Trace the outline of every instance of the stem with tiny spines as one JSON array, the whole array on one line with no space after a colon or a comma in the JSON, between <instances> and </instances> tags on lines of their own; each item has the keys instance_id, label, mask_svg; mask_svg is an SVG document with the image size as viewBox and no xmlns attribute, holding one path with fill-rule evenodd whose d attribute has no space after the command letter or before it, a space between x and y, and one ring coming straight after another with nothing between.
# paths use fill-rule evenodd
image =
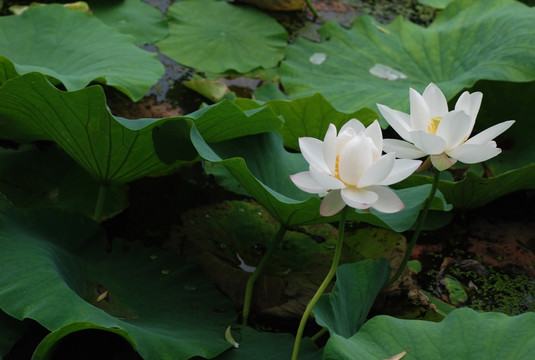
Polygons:
<instances>
[{"instance_id":1,"label":"stem with tiny spines","mask_svg":"<svg viewBox=\"0 0 535 360\"><path fill-rule=\"evenodd\" d=\"M319 14L313 5L311 0L305 0L306 3L308 8L311 10L314 16L314 19L320 18L320 16Z\"/></svg>"},{"instance_id":2,"label":"stem with tiny spines","mask_svg":"<svg viewBox=\"0 0 535 360\"><path fill-rule=\"evenodd\" d=\"M436 193L438 186L440 171L434 169L434 176L432 186L429 194L424 204L423 210L419 215L414 231L404 257L394 276L390 279L389 284L394 283L400 276L403 271L409 260L420 233L422 229L431 204L434 197Z\"/></svg>"},{"instance_id":3,"label":"stem with tiny spines","mask_svg":"<svg viewBox=\"0 0 535 360\"><path fill-rule=\"evenodd\" d=\"M322 283L311 300L308 304L302 316L297 332L291 360L296 360L298 359L300 344L308 318L317 302L327 287L330 283L336 272L338 265L340 259L344 236L345 222L347 211L347 206L343 208L340 217L338 239L335 250L332 263L328 273L327 274Z\"/></svg>"},{"instance_id":4,"label":"stem with tiny spines","mask_svg":"<svg viewBox=\"0 0 535 360\"><path fill-rule=\"evenodd\" d=\"M101 184L99 188L93 219L98 222L100 222L102 218L105 201L106 195L109 185L105 184Z\"/></svg>"},{"instance_id":5,"label":"stem with tiny spines","mask_svg":"<svg viewBox=\"0 0 535 360\"><path fill-rule=\"evenodd\" d=\"M257 279L261 274L266 265L270 259L274 251L278 247L282 240L287 229L287 227L281 224L281 225L275 237L269 246L266 252L263 256L260 262L251 275L248 280L246 285L244 301L242 315L242 324L247 325L248 318L250 313L253 291L255 283Z\"/></svg>"}]
</instances>

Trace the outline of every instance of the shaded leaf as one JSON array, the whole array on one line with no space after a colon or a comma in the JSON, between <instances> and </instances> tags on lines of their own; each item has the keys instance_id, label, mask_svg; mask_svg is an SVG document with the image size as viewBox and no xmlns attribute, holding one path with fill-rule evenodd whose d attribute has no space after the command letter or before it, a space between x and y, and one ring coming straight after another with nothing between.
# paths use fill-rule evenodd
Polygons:
<instances>
[{"instance_id":1,"label":"shaded leaf","mask_svg":"<svg viewBox=\"0 0 535 360\"><path fill-rule=\"evenodd\" d=\"M203 0L184 0L172 5L168 10L168 16L170 20L170 36L156 44L161 52L180 63L207 72L222 73L228 70L233 70L239 73L245 73L259 67L266 68L274 68L284 56L287 34L284 28L272 18L258 10L248 7L230 4L225 1Z\"/></svg>"},{"instance_id":2,"label":"shaded leaf","mask_svg":"<svg viewBox=\"0 0 535 360\"><path fill-rule=\"evenodd\" d=\"M163 65L157 60L157 55L140 49L133 44L133 38L114 31L94 17L84 12L67 10L62 5L32 6L19 16L4 16L0 18L0 47L4 56L14 63L17 73L22 74L35 71L44 73L62 83L69 91L83 88L93 81L101 82L114 87L123 92L135 101L143 97L150 88L164 73Z\"/></svg>"},{"instance_id":3,"label":"shaded leaf","mask_svg":"<svg viewBox=\"0 0 535 360\"><path fill-rule=\"evenodd\" d=\"M231 305L194 266L188 265L174 254L153 248L147 249L141 244L114 240L111 252L106 252L105 235L95 222L81 215L58 210L36 211L4 211L0 213L0 244L3 250L0 261L0 307L8 314L18 319L31 318L53 331L69 325L73 325L72 331L79 330L74 324L85 324L85 328L108 329L126 338L145 359L187 359L194 356L213 357L231 346L224 339L225 328L236 319L236 315ZM108 295L99 303L96 298L106 290Z\"/></svg>"},{"instance_id":4,"label":"shaded leaf","mask_svg":"<svg viewBox=\"0 0 535 360\"><path fill-rule=\"evenodd\" d=\"M94 214L97 196L100 184L63 152L53 146L44 149L40 149L32 145L25 145L17 150L0 149L0 192L6 201L1 207L33 208L40 207L59 207L81 212L89 216ZM108 189L102 216L108 218L122 211L127 205L126 189L121 186L113 186Z\"/></svg>"},{"instance_id":5,"label":"shaded leaf","mask_svg":"<svg viewBox=\"0 0 535 360\"><path fill-rule=\"evenodd\" d=\"M348 360L359 359L376 359L387 358L408 351L403 360L416 359L438 359L442 358L461 359L497 359L526 360L535 357L535 340L532 335L535 330L535 314L531 313L510 317L501 313L479 313L467 308L453 310L441 323L417 320L408 320L398 319L387 316L376 316L364 324L358 333L348 340L334 333L327 343L324 352L324 359Z\"/></svg>"},{"instance_id":6,"label":"shaded leaf","mask_svg":"<svg viewBox=\"0 0 535 360\"><path fill-rule=\"evenodd\" d=\"M523 189L533 189L535 185L535 164L531 164L519 169L513 170L491 178L482 178L469 171L462 180L456 182L444 180L440 180L438 187L441 192L448 203L452 204L456 210L468 210L476 208L486 204L500 197L515 191ZM414 175L398 184L400 186L417 186L423 184L430 184L432 180L431 176L419 175Z\"/></svg>"},{"instance_id":7,"label":"shaded leaf","mask_svg":"<svg viewBox=\"0 0 535 360\"><path fill-rule=\"evenodd\" d=\"M289 334L279 333L259 332L244 326L232 330L241 345L238 349L231 349L216 358L218 360L248 360L252 359L273 360L277 360L287 358L291 356L294 343L294 337ZM300 359L311 360L318 360L322 359L322 351L318 349L314 343L308 339L303 339L300 350Z\"/></svg>"},{"instance_id":8,"label":"shaded leaf","mask_svg":"<svg viewBox=\"0 0 535 360\"><path fill-rule=\"evenodd\" d=\"M373 260L370 259L351 264L344 264L338 267L336 274L336 282L331 293L322 295L313 310L315 316L316 322L320 325L328 328L331 334L336 334L346 338L353 336L364 323L377 295L388 283L391 271L387 259L383 259Z\"/></svg>"},{"instance_id":9,"label":"shaded leaf","mask_svg":"<svg viewBox=\"0 0 535 360\"><path fill-rule=\"evenodd\" d=\"M0 310L0 359L3 359L5 355L9 353L13 346L23 335L26 329L26 327L24 323L9 316Z\"/></svg>"}]
</instances>

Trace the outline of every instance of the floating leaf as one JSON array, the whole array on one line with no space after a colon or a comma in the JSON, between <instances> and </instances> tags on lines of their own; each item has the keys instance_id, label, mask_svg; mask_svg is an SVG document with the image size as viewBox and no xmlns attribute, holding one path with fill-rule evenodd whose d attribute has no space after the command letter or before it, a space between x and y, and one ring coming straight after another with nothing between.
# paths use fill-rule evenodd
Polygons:
<instances>
[{"instance_id":1,"label":"floating leaf","mask_svg":"<svg viewBox=\"0 0 535 360\"><path fill-rule=\"evenodd\" d=\"M106 243L104 233L95 222L79 214L50 209L45 211L0 211L0 244L3 250L0 256L0 307L8 314L18 319L31 318L53 331L72 324L71 332L81 329L73 324L85 324L85 328L107 329L124 337L146 359L188 359L194 356L213 357L231 347L224 339L225 328L237 318L232 305L218 291L211 282L202 276L196 267L187 264L175 254L155 249L147 249L139 242L131 243L114 239L111 252L106 252ZM99 302L95 301L103 291L108 291L106 298ZM194 284L194 290L187 290Z\"/></svg>"},{"instance_id":2,"label":"floating leaf","mask_svg":"<svg viewBox=\"0 0 535 360\"><path fill-rule=\"evenodd\" d=\"M225 1L203 0L183 0L172 5L168 10L168 15L170 19L170 36L157 44L161 52L180 63L207 72L222 73L228 70L233 70L239 73L245 73L259 67L266 68L274 68L284 56L287 34L284 28L269 16L253 8L229 4Z\"/></svg>"},{"instance_id":3,"label":"floating leaf","mask_svg":"<svg viewBox=\"0 0 535 360\"><path fill-rule=\"evenodd\" d=\"M465 88L470 88L477 80L484 79L520 82L533 81L535 77L535 39L532 35L535 31L535 9L513 0L489 1L458 0L451 3L428 28L421 27L399 17L390 24L379 27L370 16L360 16L349 31L333 21L325 23L320 30L323 40L320 44L300 38L287 48L285 59L281 65L281 80L285 90L291 96L301 96L320 92L337 108L344 111L352 111L365 107L375 109L375 103L381 103L398 110L409 111L409 86L421 92L430 82L436 83L449 99ZM378 63L405 75L407 79L400 77L394 82L369 73ZM325 61L318 66L308 61L312 55L319 52L327 54Z\"/></svg>"},{"instance_id":4,"label":"floating leaf","mask_svg":"<svg viewBox=\"0 0 535 360\"><path fill-rule=\"evenodd\" d=\"M150 44L162 39L168 34L168 29L167 22L163 15L159 10L140 0L125 0L121 1L103 0L91 0L90 5L91 9L96 17L106 24L125 34L129 34L135 37L137 45Z\"/></svg>"},{"instance_id":5,"label":"floating leaf","mask_svg":"<svg viewBox=\"0 0 535 360\"><path fill-rule=\"evenodd\" d=\"M377 295L388 283L391 271L387 259L383 259L373 260L370 259L351 264L346 264L339 266L336 272L336 282L332 292L321 296L313 310L315 316L316 322L320 325L328 328L331 334L336 334L346 338L353 336L364 323Z\"/></svg>"},{"instance_id":6,"label":"floating leaf","mask_svg":"<svg viewBox=\"0 0 535 360\"><path fill-rule=\"evenodd\" d=\"M349 339L343 337L333 333L324 350L324 359L350 360L363 359L384 359L408 351L403 359L438 359L442 358L461 359L504 359L525 360L532 359L535 355L535 339L532 335L535 330L535 314L531 313L510 317L501 313L479 313L467 308L461 308L452 312L440 323L417 320L404 320L382 315L373 318L364 324L358 333Z\"/></svg>"},{"instance_id":7,"label":"floating leaf","mask_svg":"<svg viewBox=\"0 0 535 360\"><path fill-rule=\"evenodd\" d=\"M23 74L34 71L41 72L62 83L69 91L83 88L93 81L101 82L114 87L123 92L135 101L143 97L150 88L164 73L163 65L158 61L156 54L147 52L134 45L133 38L116 32L88 13L69 10L60 5L33 6L18 16L0 16L0 48L3 56L12 61L18 74Z\"/></svg>"}]
</instances>

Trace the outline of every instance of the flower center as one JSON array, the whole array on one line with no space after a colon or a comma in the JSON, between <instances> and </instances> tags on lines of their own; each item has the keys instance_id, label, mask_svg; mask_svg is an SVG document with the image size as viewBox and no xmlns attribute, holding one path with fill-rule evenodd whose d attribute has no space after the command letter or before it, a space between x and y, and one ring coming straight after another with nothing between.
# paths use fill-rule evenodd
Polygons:
<instances>
[{"instance_id":1,"label":"flower center","mask_svg":"<svg viewBox=\"0 0 535 360\"><path fill-rule=\"evenodd\" d=\"M434 117L436 118L431 118L428 124L428 133L435 134L436 134L437 129L442 117Z\"/></svg>"},{"instance_id":2,"label":"flower center","mask_svg":"<svg viewBox=\"0 0 535 360\"><path fill-rule=\"evenodd\" d=\"M339 161L340 155L338 155L336 156L335 165L335 172L334 177L340 180L341 180L339 173Z\"/></svg>"}]
</instances>

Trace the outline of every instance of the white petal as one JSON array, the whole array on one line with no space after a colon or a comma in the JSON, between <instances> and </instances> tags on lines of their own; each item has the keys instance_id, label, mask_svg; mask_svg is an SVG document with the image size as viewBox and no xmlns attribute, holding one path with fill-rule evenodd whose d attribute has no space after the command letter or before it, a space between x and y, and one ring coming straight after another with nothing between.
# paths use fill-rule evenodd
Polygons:
<instances>
[{"instance_id":1,"label":"white petal","mask_svg":"<svg viewBox=\"0 0 535 360\"><path fill-rule=\"evenodd\" d=\"M440 122L437 128L436 135L445 140L446 144L446 149L452 149L456 147L468 138L473 127L472 118L462 110L456 110L446 114Z\"/></svg>"},{"instance_id":2,"label":"white petal","mask_svg":"<svg viewBox=\"0 0 535 360\"><path fill-rule=\"evenodd\" d=\"M357 134L365 130L365 126L358 120L356 119L352 119L350 120L344 124L340 130L340 133L349 128L350 128L354 129L356 134Z\"/></svg>"},{"instance_id":3,"label":"white petal","mask_svg":"<svg viewBox=\"0 0 535 360\"><path fill-rule=\"evenodd\" d=\"M382 131L378 121L376 120L364 130L364 133L372 140L375 145L377 149L375 150L378 152L377 157L381 155L382 151L383 145Z\"/></svg>"},{"instance_id":4,"label":"white petal","mask_svg":"<svg viewBox=\"0 0 535 360\"><path fill-rule=\"evenodd\" d=\"M455 110L461 110L465 112L475 121L482 101L482 96L483 96L481 92L475 92L471 94L465 90L461 95L457 101L455 106Z\"/></svg>"},{"instance_id":5,"label":"white petal","mask_svg":"<svg viewBox=\"0 0 535 360\"><path fill-rule=\"evenodd\" d=\"M380 186L373 186L368 189L372 191L378 195L378 200L371 207L380 212L387 213L394 213L400 211L404 208L404 204L394 191L386 187Z\"/></svg>"},{"instance_id":6,"label":"white petal","mask_svg":"<svg viewBox=\"0 0 535 360\"><path fill-rule=\"evenodd\" d=\"M359 209L367 209L378 200L378 196L375 192L364 189L360 189L353 187L349 187L341 190L341 196L344 202L348 205L354 208Z\"/></svg>"},{"instance_id":7,"label":"white petal","mask_svg":"<svg viewBox=\"0 0 535 360\"><path fill-rule=\"evenodd\" d=\"M410 91L410 111L411 127L413 131L427 131L429 121L431 120L429 109L425 100L418 92L411 88ZM414 139L411 137L412 141Z\"/></svg>"},{"instance_id":8,"label":"white petal","mask_svg":"<svg viewBox=\"0 0 535 360\"><path fill-rule=\"evenodd\" d=\"M455 164L457 160L453 158L448 157L446 154L441 154L437 155L432 155L430 156L432 164L437 170L441 171L445 170L449 168L454 164Z\"/></svg>"},{"instance_id":9,"label":"white petal","mask_svg":"<svg viewBox=\"0 0 535 360\"><path fill-rule=\"evenodd\" d=\"M383 150L388 153L395 152L397 157L401 158L410 159L416 159L427 155L429 155L417 148L412 144L401 140L395 139L383 139Z\"/></svg>"},{"instance_id":10,"label":"white petal","mask_svg":"<svg viewBox=\"0 0 535 360\"><path fill-rule=\"evenodd\" d=\"M408 114L392 109L384 105L376 104L379 110L385 119L392 128L405 140L410 142L412 141L409 134L411 130L410 117Z\"/></svg>"},{"instance_id":11,"label":"white petal","mask_svg":"<svg viewBox=\"0 0 535 360\"><path fill-rule=\"evenodd\" d=\"M472 164L482 162L487 160L501 153L501 149L497 148L495 142L490 142L484 145L476 144L463 144L452 151L448 152L448 155L464 163L468 164Z\"/></svg>"},{"instance_id":12,"label":"white petal","mask_svg":"<svg viewBox=\"0 0 535 360\"><path fill-rule=\"evenodd\" d=\"M309 137L303 137L299 139L299 144L302 154L307 162L311 165L317 168L326 173L329 173L330 171L325 162L324 157L324 149L323 151L324 143L320 140L315 138Z\"/></svg>"},{"instance_id":13,"label":"white petal","mask_svg":"<svg viewBox=\"0 0 535 360\"><path fill-rule=\"evenodd\" d=\"M382 181L379 183L375 183L378 185L389 185L394 184L403 180L410 176L417 168L421 165L422 161L418 160L400 159L396 159L393 168L389 175Z\"/></svg>"},{"instance_id":14,"label":"white petal","mask_svg":"<svg viewBox=\"0 0 535 360\"><path fill-rule=\"evenodd\" d=\"M391 153L381 157L370 165L365 172L358 183L358 188L364 188L373 185L377 185L382 181L389 175L393 168L395 161L395 153Z\"/></svg>"},{"instance_id":15,"label":"white petal","mask_svg":"<svg viewBox=\"0 0 535 360\"><path fill-rule=\"evenodd\" d=\"M448 107L446 98L440 89L433 83L430 83L424 91L422 95L426 102L428 106L429 112L429 118L441 117L448 113Z\"/></svg>"},{"instance_id":16,"label":"white petal","mask_svg":"<svg viewBox=\"0 0 535 360\"><path fill-rule=\"evenodd\" d=\"M316 194L324 192L329 190L317 183L317 182L311 175L310 171L304 171L306 172L301 172L290 176L291 180L297 187L303 191Z\"/></svg>"},{"instance_id":17,"label":"white petal","mask_svg":"<svg viewBox=\"0 0 535 360\"><path fill-rule=\"evenodd\" d=\"M310 169L310 175L314 180L318 184L325 189L340 189L345 187L345 184L341 181L339 179L335 178L329 174L322 172L315 168L311 164Z\"/></svg>"},{"instance_id":18,"label":"white petal","mask_svg":"<svg viewBox=\"0 0 535 360\"><path fill-rule=\"evenodd\" d=\"M326 133L323 144L323 152L324 160L331 174L335 174L335 167L337 152L336 154L337 140L337 131L335 125L330 124Z\"/></svg>"},{"instance_id":19,"label":"white petal","mask_svg":"<svg viewBox=\"0 0 535 360\"><path fill-rule=\"evenodd\" d=\"M469 139L465 144L476 144L483 145L487 143L505 131L516 121L511 120L510 121L506 121L495 125L489 128Z\"/></svg>"},{"instance_id":20,"label":"white petal","mask_svg":"<svg viewBox=\"0 0 535 360\"><path fill-rule=\"evenodd\" d=\"M320 214L323 216L331 216L336 214L343 209L346 204L342 199L340 190L333 190L328 193L323 199L320 206Z\"/></svg>"},{"instance_id":21,"label":"white petal","mask_svg":"<svg viewBox=\"0 0 535 360\"><path fill-rule=\"evenodd\" d=\"M411 137L413 138L413 142L415 146L427 154L441 154L446 148L446 141L440 137L434 134L428 133L425 131L416 131L411 133Z\"/></svg>"},{"instance_id":22,"label":"white petal","mask_svg":"<svg viewBox=\"0 0 535 360\"><path fill-rule=\"evenodd\" d=\"M373 144L372 140L363 134L360 134L347 143L340 153L339 162L339 173L341 180L347 184L353 185L357 185L360 179L372 162L372 148Z\"/></svg>"}]
</instances>

